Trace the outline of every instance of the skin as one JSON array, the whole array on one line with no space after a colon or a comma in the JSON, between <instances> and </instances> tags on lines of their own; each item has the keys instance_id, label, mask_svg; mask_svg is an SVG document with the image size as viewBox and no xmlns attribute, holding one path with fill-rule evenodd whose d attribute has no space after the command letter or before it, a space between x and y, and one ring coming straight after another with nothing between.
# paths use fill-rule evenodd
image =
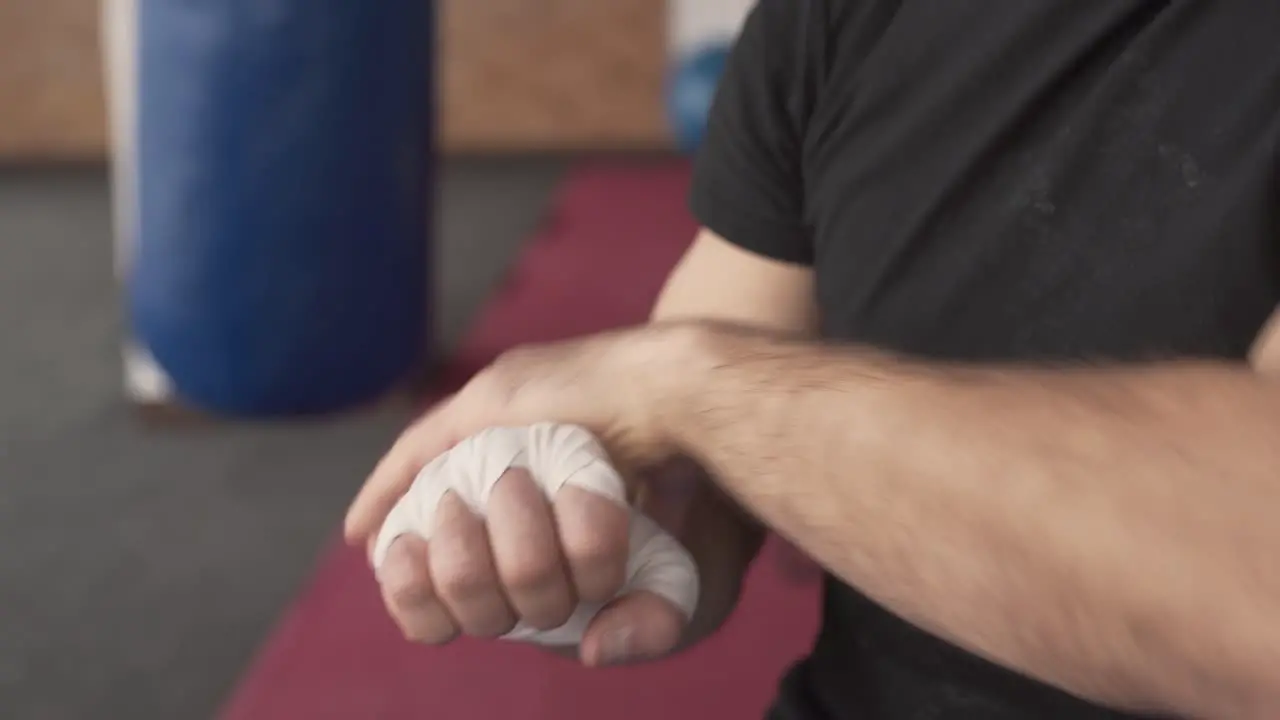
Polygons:
<instances>
[{"instance_id":1,"label":"skin","mask_svg":"<svg viewBox=\"0 0 1280 720\"><path fill-rule=\"evenodd\" d=\"M708 470L720 498L691 525L734 516L735 505L788 538L825 568L918 625L983 656L1081 696L1116 707L1190 717L1269 719L1280 715L1280 525L1273 516L1280 503L1280 386L1268 374L1280 364L1280 334L1274 321L1261 333L1250 364L1202 361L1061 368L942 364L885 355L871 348L825 345L718 315L714 323L674 313L662 323L511 351L403 435L371 477L349 513L347 531L353 542L368 538L420 466L456 441L485 427L551 420L583 424L599 435L622 468L641 468L688 456ZM631 660L661 654L664 643L638 644L646 623L661 624L660 612L636 608L621 621L601 615L601 633L583 641L583 659L597 663L611 647ZM690 536L703 571L739 577L751 553L744 524L725 523L709 542ZM630 626L629 642L605 643ZM723 592L707 601L727 604Z\"/></svg>"},{"instance_id":2,"label":"skin","mask_svg":"<svg viewBox=\"0 0 1280 720\"><path fill-rule=\"evenodd\" d=\"M525 470L517 468L501 478L491 497L488 523L471 514L455 497L447 496L439 509L442 520L431 545L409 535L395 542L379 574L385 605L407 638L426 644L443 644L463 634L496 638L522 620L538 628L558 628L581 600L604 601L614 597L622 582L627 554L626 516L613 504L569 486L550 504L545 501ZM640 506L690 549L700 567L702 602L690 624L662 598L642 593L615 602L593 622L580 647L561 650L595 666L665 655L713 633L735 605L744 572L763 540L763 530L710 483L695 464L678 459L656 468L635 468L628 474L642 487ZM759 258L704 230L695 240L670 275L651 313L651 321L713 320L803 337L813 337L816 319L811 272L804 268ZM407 484L402 481L465 434L451 433L441 445L423 445L411 428L370 478L371 489L390 478L395 488L385 493L367 489L351 510L347 536L355 542L367 542Z\"/></svg>"}]
</instances>

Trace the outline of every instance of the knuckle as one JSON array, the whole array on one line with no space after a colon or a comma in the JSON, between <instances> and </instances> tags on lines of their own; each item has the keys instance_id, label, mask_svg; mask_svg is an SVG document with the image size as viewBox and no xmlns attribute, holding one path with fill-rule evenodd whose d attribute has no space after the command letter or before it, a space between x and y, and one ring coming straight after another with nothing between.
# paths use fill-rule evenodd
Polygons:
<instances>
[{"instance_id":1,"label":"knuckle","mask_svg":"<svg viewBox=\"0 0 1280 720\"><path fill-rule=\"evenodd\" d=\"M491 365L476 375L469 384L469 391L485 401L501 403L513 393L513 386L507 364L500 358Z\"/></svg>"},{"instance_id":2,"label":"knuckle","mask_svg":"<svg viewBox=\"0 0 1280 720\"><path fill-rule=\"evenodd\" d=\"M440 623L408 623L400 625L402 636L408 641L420 644L433 645L439 645L447 643L457 638L459 634L458 630L451 625Z\"/></svg>"},{"instance_id":3,"label":"knuckle","mask_svg":"<svg viewBox=\"0 0 1280 720\"><path fill-rule=\"evenodd\" d=\"M387 593L385 600L390 615L403 637L411 642L434 645L447 643L458 636L459 631L448 614L440 603L433 599L422 599L419 595L407 599Z\"/></svg>"},{"instance_id":4,"label":"knuckle","mask_svg":"<svg viewBox=\"0 0 1280 720\"><path fill-rule=\"evenodd\" d=\"M606 535L583 535L564 539L565 552L571 564L576 567L597 570L605 570L624 564L626 559L626 548L624 543L620 543Z\"/></svg>"},{"instance_id":5,"label":"knuckle","mask_svg":"<svg viewBox=\"0 0 1280 720\"><path fill-rule=\"evenodd\" d=\"M469 634L479 638L498 638L510 632L516 625L516 619L510 612L498 612L494 611L480 616L474 619Z\"/></svg>"},{"instance_id":6,"label":"knuckle","mask_svg":"<svg viewBox=\"0 0 1280 720\"><path fill-rule=\"evenodd\" d=\"M616 547L613 543L591 540L585 541L566 551L577 591L582 599L588 601L603 601L612 597L625 581L627 556L626 546Z\"/></svg>"},{"instance_id":7,"label":"knuckle","mask_svg":"<svg viewBox=\"0 0 1280 720\"><path fill-rule=\"evenodd\" d=\"M567 602L550 604L526 615L524 621L531 627L540 631L549 631L559 628L569 621L575 609L573 605Z\"/></svg>"},{"instance_id":8,"label":"knuckle","mask_svg":"<svg viewBox=\"0 0 1280 720\"><path fill-rule=\"evenodd\" d=\"M411 609L424 605L432 599L429 585L421 581L411 581L392 585L387 588L387 600L394 608Z\"/></svg>"},{"instance_id":9,"label":"knuckle","mask_svg":"<svg viewBox=\"0 0 1280 720\"><path fill-rule=\"evenodd\" d=\"M536 346L528 344L521 344L513 347L502 353L495 361L492 366L496 369L502 369L519 365L524 362L536 352Z\"/></svg>"},{"instance_id":10,"label":"knuckle","mask_svg":"<svg viewBox=\"0 0 1280 720\"><path fill-rule=\"evenodd\" d=\"M441 594L457 600L469 600L487 595L493 592L495 588L487 573L476 567L459 564L458 566L441 569L440 575L435 580Z\"/></svg>"},{"instance_id":11,"label":"knuckle","mask_svg":"<svg viewBox=\"0 0 1280 720\"><path fill-rule=\"evenodd\" d=\"M505 576L504 583L511 592L521 594L544 594L555 590L557 586L563 584L563 578L558 559L553 557L539 557L515 564Z\"/></svg>"}]
</instances>

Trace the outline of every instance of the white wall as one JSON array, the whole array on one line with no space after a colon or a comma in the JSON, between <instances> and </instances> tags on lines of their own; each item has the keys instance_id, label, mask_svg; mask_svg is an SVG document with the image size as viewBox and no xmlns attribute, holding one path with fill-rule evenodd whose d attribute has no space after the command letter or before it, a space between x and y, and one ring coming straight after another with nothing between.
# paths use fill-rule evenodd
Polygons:
<instances>
[{"instance_id":1,"label":"white wall","mask_svg":"<svg viewBox=\"0 0 1280 720\"><path fill-rule=\"evenodd\" d=\"M743 21L756 0L668 0L669 24L668 44L672 55L683 54L704 43L730 39L736 35Z\"/></svg>"}]
</instances>

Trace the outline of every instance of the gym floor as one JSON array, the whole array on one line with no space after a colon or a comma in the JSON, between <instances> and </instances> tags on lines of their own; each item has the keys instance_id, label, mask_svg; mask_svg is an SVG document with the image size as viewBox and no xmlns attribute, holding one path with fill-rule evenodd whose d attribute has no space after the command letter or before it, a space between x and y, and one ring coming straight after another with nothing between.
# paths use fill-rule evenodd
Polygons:
<instances>
[{"instance_id":1,"label":"gym floor","mask_svg":"<svg viewBox=\"0 0 1280 720\"><path fill-rule=\"evenodd\" d=\"M7 720L192 720L211 717L337 527L346 503L373 462L408 418L405 410L390 409L298 424L218 425L159 429L143 426L121 397L119 346L122 324L112 262L110 208L105 168L0 170L0 402L0 718ZM456 341L474 311L501 277L521 242L536 226L568 161L562 158L454 160L442 167L438 235L438 323L445 353Z\"/></svg>"}]
</instances>

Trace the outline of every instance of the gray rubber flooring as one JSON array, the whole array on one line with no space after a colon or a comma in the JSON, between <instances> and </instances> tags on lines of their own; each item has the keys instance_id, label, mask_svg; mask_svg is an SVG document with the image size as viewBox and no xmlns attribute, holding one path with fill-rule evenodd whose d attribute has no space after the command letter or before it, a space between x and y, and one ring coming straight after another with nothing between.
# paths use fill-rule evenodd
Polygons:
<instances>
[{"instance_id":1,"label":"gray rubber flooring","mask_svg":"<svg viewBox=\"0 0 1280 720\"><path fill-rule=\"evenodd\" d=\"M0 170L0 720L198 720L211 717L285 604L308 575L364 474L406 420L403 411L385 410L329 420L276 425L217 425L158 429L141 424L121 399L118 345L121 326L111 255L109 206L105 170L96 169ZM441 177L439 249L439 328L446 348L454 343L477 306L499 280L521 241L537 224L565 164L559 159L476 159L446 163Z\"/></svg>"}]
</instances>

